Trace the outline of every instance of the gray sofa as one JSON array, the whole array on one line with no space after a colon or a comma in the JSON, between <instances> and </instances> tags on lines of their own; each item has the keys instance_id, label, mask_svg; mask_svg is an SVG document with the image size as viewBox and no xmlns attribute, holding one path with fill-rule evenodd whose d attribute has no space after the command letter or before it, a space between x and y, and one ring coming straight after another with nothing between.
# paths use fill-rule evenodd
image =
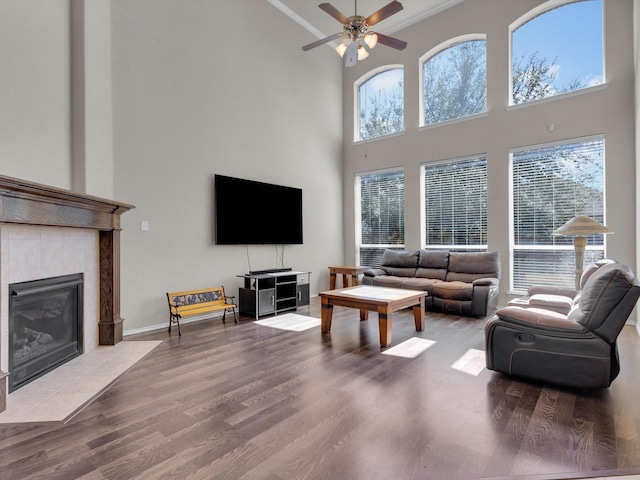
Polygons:
<instances>
[{"instance_id":1,"label":"gray sofa","mask_svg":"<svg viewBox=\"0 0 640 480\"><path fill-rule=\"evenodd\" d=\"M583 288L573 297L570 309L562 314L558 309L558 301L545 306L543 302L508 306L497 310L496 315L485 323L486 365L488 369L521 378L567 387L589 389L609 387L620 371L616 340L640 296L640 284L628 266L616 262L603 262L585 269Z\"/></svg>"},{"instance_id":2,"label":"gray sofa","mask_svg":"<svg viewBox=\"0 0 640 480\"><path fill-rule=\"evenodd\" d=\"M498 252L459 252L416 250L385 250L380 267L365 270L362 283L369 285L427 291L426 310L471 316L485 316L492 312L497 306L499 289L500 257Z\"/></svg>"}]
</instances>

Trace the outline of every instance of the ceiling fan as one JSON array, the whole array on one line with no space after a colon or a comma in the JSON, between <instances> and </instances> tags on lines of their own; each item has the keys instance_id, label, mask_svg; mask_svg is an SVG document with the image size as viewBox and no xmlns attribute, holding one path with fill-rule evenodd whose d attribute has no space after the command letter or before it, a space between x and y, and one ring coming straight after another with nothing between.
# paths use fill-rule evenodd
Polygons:
<instances>
[{"instance_id":1,"label":"ceiling fan","mask_svg":"<svg viewBox=\"0 0 640 480\"><path fill-rule=\"evenodd\" d=\"M316 47L335 40L340 40L340 44L336 49L339 55L344 58L346 67L354 66L358 61L367 58L371 49L378 43L385 45L398 50L402 50L407 46L407 42L368 30L369 28L403 9L402 4L395 0L383 7L366 18L357 14L357 0L355 0L355 14L348 18L329 3L322 3L317 6L343 24L343 31L301 47L304 52Z\"/></svg>"}]
</instances>

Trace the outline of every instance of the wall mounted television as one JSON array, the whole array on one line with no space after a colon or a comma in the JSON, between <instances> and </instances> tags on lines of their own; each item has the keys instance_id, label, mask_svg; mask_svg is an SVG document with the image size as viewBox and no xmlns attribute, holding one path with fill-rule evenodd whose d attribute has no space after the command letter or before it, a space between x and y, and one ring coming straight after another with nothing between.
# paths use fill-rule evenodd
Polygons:
<instances>
[{"instance_id":1,"label":"wall mounted television","mask_svg":"<svg viewBox=\"0 0 640 480\"><path fill-rule=\"evenodd\" d=\"M217 245L270 244L303 244L302 189L219 175L214 176L215 200L215 241Z\"/></svg>"}]
</instances>

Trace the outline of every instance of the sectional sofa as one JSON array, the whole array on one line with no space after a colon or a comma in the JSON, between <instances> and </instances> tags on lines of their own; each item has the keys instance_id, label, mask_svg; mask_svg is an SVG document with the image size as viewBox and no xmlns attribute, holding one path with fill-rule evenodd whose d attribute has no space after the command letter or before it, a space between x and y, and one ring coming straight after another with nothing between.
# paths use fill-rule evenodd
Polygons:
<instances>
[{"instance_id":1,"label":"sectional sofa","mask_svg":"<svg viewBox=\"0 0 640 480\"><path fill-rule=\"evenodd\" d=\"M459 252L416 250L386 250L383 255L381 266L364 271L362 284L427 291L426 310L472 316L486 316L494 311L497 306L499 290L500 260L499 252Z\"/></svg>"}]
</instances>

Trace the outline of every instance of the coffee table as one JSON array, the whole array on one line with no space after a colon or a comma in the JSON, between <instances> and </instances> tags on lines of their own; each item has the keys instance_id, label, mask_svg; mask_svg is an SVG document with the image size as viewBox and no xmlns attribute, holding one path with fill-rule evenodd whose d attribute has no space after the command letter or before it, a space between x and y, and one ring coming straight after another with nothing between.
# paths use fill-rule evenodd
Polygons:
<instances>
[{"instance_id":1,"label":"coffee table","mask_svg":"<svg viewBox=\"0 0 640 480\"><path fill-rule=\"evenodd\" d=\"M360 321L367 320L369 311L374 311L378 313L378 318L380 337L380 346L385 347L391 343L392 333L392 314L396 311L413 306L413 311L416 331L424 331L424 318L425 298L428 292L382 287L361 285L318 293L321 298L321 332L326 333L330 332L333 312L333 306L340 306L360 309Z\"/></svg>"}]
</instances>

